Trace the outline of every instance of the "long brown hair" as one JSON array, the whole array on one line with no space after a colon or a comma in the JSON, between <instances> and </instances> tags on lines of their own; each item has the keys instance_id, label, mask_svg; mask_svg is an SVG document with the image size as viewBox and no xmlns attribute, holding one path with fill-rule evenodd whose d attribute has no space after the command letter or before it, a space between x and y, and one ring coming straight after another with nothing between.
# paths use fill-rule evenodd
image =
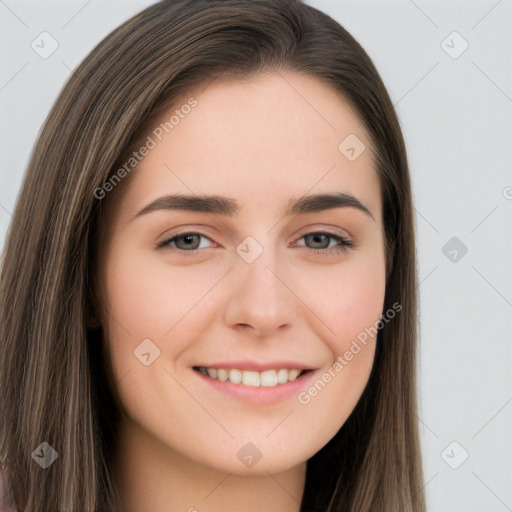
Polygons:
<instances>
[{"instance_id":1,"label":"long brown hair","mask_svg":"<svg viewBox=\"0 0 512 512\"><path fill-rule=\"evenodd\" d=\"M0 459L9 464L20 506L27 512L54 511L85 512L118 510L118 498L111 473L111 448L118 419L112 373L105 352L101 328L92 328L88 322L95 315L94 287L98 234L105 221L105 207L119 197L121 186L99 201L95 192L114 175L126 154L156 116L193 88L216 78L244 79L266 71L286 70L311 75L342 93L359 117L371 138L381 189L386 246L387 280L384 309L400 304L403 310L379 332L374 364L370 379L352 414L331 441L307 462L306 484L300 511L421 512L425 511L421 458L416 411L417 287L413 209L405 145L394 107L371 59L349 33L329 16L297 0L177 0L157 2L117 28L91 52L66 84L49 115L32 154L7 235L0 278ZM32 453L45 441L58 453L58 461L44 470L32 459Z\"/></svg>"}]
</instances>

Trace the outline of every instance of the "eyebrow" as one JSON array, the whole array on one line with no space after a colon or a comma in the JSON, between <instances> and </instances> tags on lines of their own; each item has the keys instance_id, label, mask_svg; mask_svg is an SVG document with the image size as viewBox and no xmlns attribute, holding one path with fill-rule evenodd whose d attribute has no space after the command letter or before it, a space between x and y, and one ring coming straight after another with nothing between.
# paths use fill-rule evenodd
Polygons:
<instances>
[{"instance_id":1,"label":"eyebrow","mask_svg":"<svg viewBox=\"0 0 512 512\"><path fill-rule=\"evenodd\" d=\"M201 212L228 216L232 217L239 214L240 208L236 200L228 197L216 195L190 195L176 194L161 197L150 203L134 216L132 220L148 213L163 210L179 210ZM336 208L354 208L364 213L375 220L370 210L356 197L347 193L322 193L289 200L281 215L286 216L310 213Z\"/></svg>"}]
</instances>

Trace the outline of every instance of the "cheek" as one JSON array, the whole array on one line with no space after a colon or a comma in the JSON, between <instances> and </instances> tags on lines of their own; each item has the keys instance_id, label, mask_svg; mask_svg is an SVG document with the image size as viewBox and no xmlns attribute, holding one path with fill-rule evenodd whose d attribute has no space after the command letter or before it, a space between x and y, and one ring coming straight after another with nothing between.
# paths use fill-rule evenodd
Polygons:
<instances>
[{"instance_id":1,"label":"cheek","mask_svg":"<svg viewBox=\"0 0 512 512\"><path fill-rule=\"evenodd\" d=\"M321 319L323 326L324 340L334 354L341 354L350 349L351 343L359 335L375 325L383 312L385 292L385 260L382 245L377 237L373 243L350 255L347 259L336 265L319 266L314 270L310 267L298 270L297 274L300 278L299 295L312 311Z\"/></svg>"},{"instance_id":2,"label":"cheek","mask_svg":"<svg viewBox=\"0 0 512 512\"><path fill-rule=\"evenodd\" d=\"M362 332L376 323L382 313L385 291L385 282L383 265L370 265L358 264L344 272L340 278L335 306L331 308L333 321L335 323L336 337L342 343L336 343L337 352L348 349L347 342L355 338Z\"/></svg>"},{"instance_id":3,"label":"cheek","mask_svg":"<svg viewBox=\"0 0 512 512\"><path fill-rule=\"evenodd\" d=\"M204 286L198 280L192 281L183 273L175 271L166 279L166 266L153 257L148 257L148 251L138 251L131 248L124 251L120 248L117 252L123 256L117 257L113 253L106 269L105 287L111 316L115 321L111 322L114 329L124 328L125 335L128 331L133 339L152 337L161 338L197 300L204 291Z\"/></svg>"},{"instance_id":4,"label":"cheek","mask_svg":"<svg viewBox=\"0 0 512 512\"><path fill-rule=\"evenodd\" d=\"M344 262L333 272L333 267L319 270L315 275L305 273L303 293L307 290L315 290L307 296L311 307L322 321L323 342L329 347L333 360L322 370L318 376L298 397L298 401L310 415L309 427L323 432L328 437L335 434L353 410L367 383L370 375L374 359L379 323L383 310L385 291L385 260L381 245L375 243L351 259Z\"/></svg>"},{"instance_id":5,"label":"cheek","mask_svg":"<svg viewBox=\"0 0 512 512\"><path fill-rule=\"evenodd\" d=\"M308 431L318 433L318 449L338 431L353 411L367 384L373 365L378 331L376 327L382 314L385 290L385 281L383 273L383 265L354 265L336 274L336 278L327 283L322 293L318 294L319 300L314 303L323 321L329 328L329 332L324 338L324 342L329 347L333 360L321 370L318 375L297 397L299 405L303 409L302 417L307 419Z\"/></svg>"},{"instance_id":6,"label":"cheek","mask_svg":"<svg viewBox=\"0 0 512 512\"><path fill-rule=\"evenodd\" d=\"M192 270L193 266L171 267L164 257L157 257L149 251L138 251L131 248L123 248L121 244L109 255L104 276L104 292L109 313L107 332L114 370L118 377L141 365L134 356L134 352L143 341L149 339L160 349L161 360L175 360L192 342L194 329L204 323L214 306L205 295L218 284L226 270L217 266L213 269L199 272Z\"/></svg>"}]
</instances>

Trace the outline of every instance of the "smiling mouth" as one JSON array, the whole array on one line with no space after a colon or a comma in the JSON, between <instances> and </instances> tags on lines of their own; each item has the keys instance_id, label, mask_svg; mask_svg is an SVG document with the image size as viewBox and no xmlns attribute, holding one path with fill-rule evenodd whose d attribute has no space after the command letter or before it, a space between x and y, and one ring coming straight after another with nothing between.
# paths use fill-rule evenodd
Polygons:
<instances>
[{"instance_id":1,"label":"smiling mouth","mask_svg":"<svg viewBox=\"0 0 512 512\"><path fill-rule=\"evenodd\" d=\"M273 369L260 372L256 371L250 371L238 369L208 368L202 367L193 367L194 370L199 372L207 377L224 382L229 382L246 386L257 387L273 387L288 383L296 380L312 370L288 369Z\"/></svg>"}]
</instances>

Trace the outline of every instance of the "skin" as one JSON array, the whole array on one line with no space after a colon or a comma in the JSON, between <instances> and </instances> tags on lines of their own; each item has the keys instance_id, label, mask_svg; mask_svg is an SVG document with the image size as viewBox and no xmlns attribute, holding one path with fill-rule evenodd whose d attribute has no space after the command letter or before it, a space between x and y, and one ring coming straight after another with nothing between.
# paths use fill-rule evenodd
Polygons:
<instances>
[{"instance_id":1,"label":"skin","mask_svg":"<svg viewBox=\"0 0 512 512\"><path fill-rule=\"evenodd\" d=\"M126 512L216 512L253 511L298 512L304 488L306 461L333 437L352 411L366 386L374 359L375 337L366 345L308 404L300 404L296 394L274 405L252 405L218 391L201 379L191 366L222 360L297 360L317 369L317 378L330 369L337 357L347 351L358 334L376 323L383 312L385 288L385 258L379 180L369 148L371 143L357 116L338 92L312 77L281 71L261 75L248 81L217 80L193 93L198 105L140 162L109 221L100 259L101 304L108 313L102 324L125 417L121 425L115 457L115 477ZM238 200L241 214L232 217L201 212L160 210L133 218L145 205L169 193L219 194ZM285 217L280 213L288 200L319 192L343 192L355 195L370 211L374 218L350 206ZM356 248L322 254L313 252L339 245L336 239L319 240L305 235L327 229L356 243ZM354 162L346 158L337 147L352 132L367 148ZM161 354L147 367L133 355L143 339L151 339ZM250 235L264 250L251 264L240 257L235 248ZM236 454L248 442L252 442L263 456L255 465L246 468ZM195 229L205 236L191 240L177 239L164 248L156 249L158 241ZM196 256L179 255L176 248L195 250ZM168 119L179 103L161 117Z\"/></svg>"}]
</instances>

